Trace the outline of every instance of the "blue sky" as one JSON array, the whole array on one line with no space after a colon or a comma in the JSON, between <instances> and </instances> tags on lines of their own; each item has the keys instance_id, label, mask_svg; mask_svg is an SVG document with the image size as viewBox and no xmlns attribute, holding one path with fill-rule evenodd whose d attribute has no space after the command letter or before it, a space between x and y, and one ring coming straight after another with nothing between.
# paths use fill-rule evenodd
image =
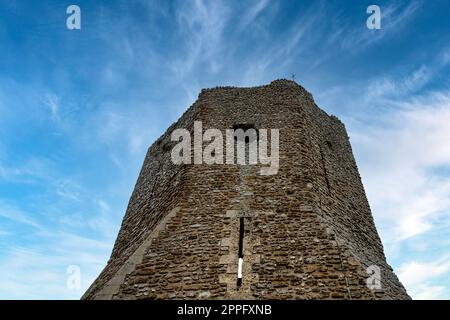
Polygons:
<instances>
[{"instance_id":1,"label":"blue sky","mask_svg":"<svg viewBox=\"0 0 450 320\"><path fill-rule=\"evenodd\" d=\"M425 1L199 1L10 1L0 2L0 299L78 299L106 264L147 148L196 98L201 88L223 85L250 86L266 84L277 78L289 78L293 72L297 81L313 94L317 104L326 111L339 117L346 125L373 213L389 261L413 298L450 299L450 48L450 2L445 0ZM372 4L380 5L382 15L382 30L366 29L366 8ZM81 30L67 30L66 9L71 3L81 7ZM80 266L82 279L81 289L66 288L67 268L72 265Z\"/></svg>"}]
</instances>

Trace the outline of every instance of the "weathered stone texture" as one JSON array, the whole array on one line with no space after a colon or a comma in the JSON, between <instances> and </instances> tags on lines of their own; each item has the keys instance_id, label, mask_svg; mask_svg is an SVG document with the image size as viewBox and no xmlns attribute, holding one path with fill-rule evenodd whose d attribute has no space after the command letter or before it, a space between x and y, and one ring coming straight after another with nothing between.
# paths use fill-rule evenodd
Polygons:
<instances>
[{"instance_id":1,"label":"weathered stone texture","mask_svg":"<svg viewBox=\"0 0 450 320\"><path fill-rule=\"evenodd\" d=\"M296 83L286 80L276 80L269 85L252 88L238 88L228 87L203 90L195 104L150 147L130 201L108 264L83 297L87 299L232 299L410 299L405 290L386 261L381 242L376 230L344 125L335 116L329 116L316 106L311 95ZM174 165L169 156L174 143L170 141L170 133L176 128L185 128L193 132L194 121L203 121L203 129L216 128L224 131L236 124L248 123L257 128L276 128L280 130L280 168L277 175L264 176L259 174L260 165ZM239 220L242 216L245 222L243 282L240 288L236 287L239 232ZM373 291L366 286L366 267L376 264L381 270L382 289Z\"/></svg>"}]
</instances>

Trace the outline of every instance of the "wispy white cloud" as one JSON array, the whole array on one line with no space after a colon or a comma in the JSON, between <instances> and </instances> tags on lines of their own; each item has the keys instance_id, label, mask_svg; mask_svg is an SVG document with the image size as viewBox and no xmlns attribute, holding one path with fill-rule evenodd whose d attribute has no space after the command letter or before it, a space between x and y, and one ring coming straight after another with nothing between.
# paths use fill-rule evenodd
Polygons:
<instances>
[{"instance_id":1,"label":"wispy white cloud","mask_svg":"<svg viewBox=\"0 0 450 320\"><path fill-rule=\"evenodd\" d=\"M180 81L191 72L195 72L194 67L199 67L198 64L202 64L202 68L207 68L213 72L217 72L222 66L219 56L222 56L222 49L224 45L223 32L230 16L230 12L227 3L223 1L210 1L197 0L189 2L183 1L177 9L176 14L179 30L183 36L184 42L180 45L185 46L182 50L182 54L172 62L172 70L176 76Z\"/></svg>"},{"instance_id":2,"label":"wispy white cloud","mask_svg":"<svg viewBox=\"0 0 450 320\"><path fill-rule=\"evenodd\" d=\"M385 116L385 121L374 126L369 125L352 132L352 138L360 156L362 170L367 191L376 215L383 227L390 240L400 241L427 231L431 228L433 219L440 215L450 213L450 178L437 174L433 174L433 169L444 167L450 167L450 150L442 146L450 144L450 130L447 124L450 120L450 94L435 93L410 102L403 102L396 111Z\"/></svg>"},{"instance_id":3,"label":"wispy white cloud","mask_svg":"<svg viewBox=\"0 0 450 320\"><path fill-rule=\"evenodd\" d=\"M89 144L92 139L92 135L96 137L96 143L100 142L109 149L110 154L115 154L109 159L116 164L132 159L143 156L148 146L148 140L156 139L158 135L162 133L163 129L158 117L154 116L152 107L157 107L149 103L136 102L132 108L126 108L116 103L106 103L100 106L99 110L85 122L85 132L78 138L85 144Z\"/></svg>"},{"instance_id":4,"label":"wispy white cloud","mask_svg":"<svg viewBox=\"0 0 450 320\"><path fill-rule=\"evenodd\" d=\"M377 30L376 29L372 30L368 29L365 24L361 24L360 27L355 29L355 26L351 26L343 24L339 29L343 30L338 32L340 37L333 37L340 44L341 48L353 53L360 51L380 41L385 38L397 35L405 28L408 22L412 23L412 19L419 10L421 6L421 1L409 1L406 5L402 2L397 1L387 6L381 6L381 29Z\"/></svg>"},{"instance_id":5,"label":"wispy white cloud","mask_svg":"<svg viewBox=\"0 0 450 320\"><path fill-rule=\"evenodd\" d=\"M410 75L400 81L397 80L390 77L386 77L378 78L369 84L368 93L368 99L379 99L384 98L395 95L396 96L401 96L415 91L416 92L422 88L426 84L431 80L434 73L426 66L422 65Z\"/></svg>"},{"instance_id":6,"label":"wispy white cloud","mask_svg":"<svg viewBox=\"0 0 450 320\"><path fill-rule=\"evenodd\" d=\"M241 17L240 22L239 29L241 30L245 29L248 25L252 24L257 17L259 16L262 11L266 9L270 2L269 0L257 0L252 2L247 10L244 10L243 16Z\"/></svg>"},{"instance_id":7,"label":"wispy white cloud","mask_svg":"<svg viewBox=\"0 0 450 320\"><path fill-rule=\"evenodd\" d=\"M450 225L450 150L444 146L450 144L450 131L447 124L450 120L450 89L441 83L439 89L425 90L446 68L447 62L439 58L445 50L437 52L435 59L429 59L428 64L422 65L408 73L391 72L389 76L381 75L358 87L359 92L367 92L364 98L351 102L361 108L350 107L354 115L348 117L347 124L360 171L377 226L387 250L388 260L395 261L401 266L397 269L400 278L413 298L418 299L438 299L448 297L448 284L444 280L450 272L447 260L439 258L448 251L448 243L441 241L446 229L444 225ZM348 88L340 88L334 92L330 92L330 97L348 96ZM430 262L423 262L426 258Z\"/></svg>"},{"instance_id":8,"label":"wispy white cloud","mask_svg":"<svg viewBox=\"0 0 450 320\"><path fill-rule=\"evenodd\" d=\"M57 182L57 185L56 192L58 196L74 201L80 201L80 194L82 187L71 180L67 179Z\"/></svg>"},{"instance_id":9,"label":"wispy white cloud","mask_svg":"<svg viewBox=\"0 0 450 320\"><path fill-rule=\"evenodd\" d=\"M250 63L244 67L240 66L242 70L237 70L240 74L244 70L242 79L238 85L249 86L261 84L261 82L271 80L275 77L290 77L290 73L285 72L295 65L297 70L304 68L305 71L317 66L326 59L327 54L324 52L317 53L317 44L326 40L322 37L318 37L318 30L324 31L322 21L327 17L327 11L321 3L315 3L302 9L290 22L289 25L283 33L273 37L268 36L267 42L263 40L263 45L256 45L251 52L248 60ZM308 57L310 63L305 65L301 62ZM267 19L274 19L273 15ZM271 21L266 22L269 27ZM310 59L311 55L315 58Z\"/></svg>"},{"instance_id":10,"label":"wispy white cloud","mask_svg":"<svg viewBox=\"0 0 450 320\"><path fill-rule=\"evenodd\" d=\"M449 52L449 48L445 47L438 52L435 57L431 57L427 64L422 64L417 68L410 71L407 75L400 78L396 75L388 75L378 76L370 80L367 89L368 93L366 97L370 101L381 101L389 104L393 104L393 101L398 100L401 102L408 98L415 97L426 85L435 80L436 76L440 74L450 63L450 59L446 59L447 52Z\"/></svg>"},{"instance_id":11,"label":"wispy white cloud","mask_svg":"<svg viewBox=\"0 0 450 320\"><path fill-rule=\"evenodd\" d=\"M106 237L113 239L116 237L119 230L119 226L111 219L112 215L110 206L107 202L103 200L98 200L98 213L91 217L87 219L87 224L91 229L102 233Z\"/></svg>"},{"instance_id":12,"label":"wispy white cloud","mask_svg":"<svg viewBox=\"0 0 450 320\"><path fill-rule=\"evenodd\" d=\"M104 265L110 250L109 241L102 243L98 241L76 235L58 232L48 236L53 238L49 246L41 243L39 248L32 246L26 247L14 246L4 249L0 262L0 266L3 275L0 279L0 298L5 299L78 299L84 292ZM79 266L81 273L81 288L67 288L67 268L72 265Z\"/></svg>"},{"instance_id":13,"label":"wispy white cloud","mask_svg":"<svg viewBox=\"0 0 450 320\"><path fill-rule=\"evenodd\" d=\"M28 225L35 228L41 228L40 224L28 214L24 212L19 208L18 208L13 205L4 202L0 202L0 218L7 219L16 223L18 223Z\"/></svg>"},{"instance_id":14,"label":"wispy white cloud","mask_svg":"<svg viewBox=\"0 0 450 320\"><path fill-rule=\"evenodd\" d=\"M58 96L57 96L53 94L47 94L42 97L42 103L47 106L51 115L53 119L58 119L59 115L59 109L60 107L59 100Z\"/></svg>"},{"instance_id":15,"label":"wispy white cloud","mask_svg":"<svg viewBox=\"0 0 450 320\"><path fill-rule=\"evenodd\" d=\"M445 258L438 261L426 262L411 261L404 264L399 268L399 277L404 284L409 286L412 285L416 285L424 283L424 282L449 272L450 270L450 259Z\"/></svg>"},{"instance_id":16,"label":"wispy white cloud","mask_svg":"<svg viewBox=\"0 0 450 320\"><path fill-rule=\"evenodd\" d=\"M413 299L420 300L431 300L446 299L445 293L446 287L442 286L427 286L423 285L414 290L411 290L411 295Z\"/></svg>"},{"instance_id":17,"label":"wispy white cloud","mask_svg":"<svg viewBox=\"0 0 450 320\"><path fill-rule=\"evenodd\" d=\"M53 175L50 174L53 168L53 162L47 158L32 156L23 161L20 163L11 164L6 164L2 163L0 158L0 179L7 181L22 183L32 183L40 179L45 179Z\"/></svg>"},{"instance_id":18,"label":"wispy white cloud","mask_svg":"<svg viewBox=\"0 0 450 320\"><path fill-rule=\"evenodd\" d=\"M448 289L438 280L443 277L445 278L450 272L450 259L446 257L441 258L441 259L429 262L415 261L410 261L405 263L400 266L398 275L403 284L407 287L410 294L414 299L424 300L437 299L445 299Z\"/></svg>"}]
</instances>

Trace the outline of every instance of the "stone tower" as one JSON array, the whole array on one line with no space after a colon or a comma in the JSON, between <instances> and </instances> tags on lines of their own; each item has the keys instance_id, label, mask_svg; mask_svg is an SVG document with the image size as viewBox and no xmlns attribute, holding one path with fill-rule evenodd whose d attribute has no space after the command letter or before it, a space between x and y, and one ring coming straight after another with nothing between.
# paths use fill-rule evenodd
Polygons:
<instances>
[{"instance_id":1,"label":"stone tower","mask_svg":"<svg viewBox=\"0 0 450 320\"><path fill-rule=\"evenodd\" d=\"M83 299L375 299L409 299L408 294L386 261L382 244L376 230L344 125L335 116L330 116L316 106L310 93L293 81L277 80L268 85L250 88L221 87L202 90L197 101L149 149L132 195L108 264L85 294ZM279 130L279 171L272 175L262 175L258 172L262 165L214 164L174 164L171 158L171 151L176 142L171 142L171 133L179 127L194 132L194 121L201 121L204 129L213 128L222 130L242 126ZM238 277L239 257L244 261Z\"/></svg>"}]
</instances>

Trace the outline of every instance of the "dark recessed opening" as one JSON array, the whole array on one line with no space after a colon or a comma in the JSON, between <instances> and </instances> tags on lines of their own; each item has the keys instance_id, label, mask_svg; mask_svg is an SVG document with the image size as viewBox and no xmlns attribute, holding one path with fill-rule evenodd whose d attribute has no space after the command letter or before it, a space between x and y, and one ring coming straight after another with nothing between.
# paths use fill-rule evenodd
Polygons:
<instances>
[{"instance_id":1,"label":"dark recessed opening","mask_svg":"<svg viewBox=\"0 0 450 320\"><path fill-rule=\"evenodd\" d=\"M242 216L240 219L239 240L239 251L238 256L239 258L243 258L243 247L244 229L244 219Z\"/></svg>"},{"instance_id":2,"label":"dark recessed opening","mask_svg":"<svg viewBox=\"0 0 450 320\"><path fill-rule=\"evenodd\" d=\"M329 149L334 149L332 147L332 143L330 141L326 141L326 144Z\"/></svg>"},{"instance_id":3,"label":"dark recessed opening","mask_svg":"<svg viewBox=\"0 0 450 320\"><path fill-rule=\"evenodd\" d=\"M253 124L243 123L241 124L234 124L233 127L234 130L241 129L245 131L249 129L254 129L256 130L255 126Z\"/></svg>"},{"instance_id":4,"label":"dark recessed opening","mask_svg":"<svg viewBox=\"0 0 450 320\"><path fill-rule=\"evenodd\" d=\"M244 131L244 135L248 130L252 129L255 130L256 135L256 139L258 139L258 132L253 124L245 123L241 123L243 124L234 124L233 126L233 130L235 131L241 129ZM248 143L250 142L250 138L247 136L245 136L245 142ZM234 138L236 142L237 141L237 137L235 136Z\"/></svg>"}]
</instances>

